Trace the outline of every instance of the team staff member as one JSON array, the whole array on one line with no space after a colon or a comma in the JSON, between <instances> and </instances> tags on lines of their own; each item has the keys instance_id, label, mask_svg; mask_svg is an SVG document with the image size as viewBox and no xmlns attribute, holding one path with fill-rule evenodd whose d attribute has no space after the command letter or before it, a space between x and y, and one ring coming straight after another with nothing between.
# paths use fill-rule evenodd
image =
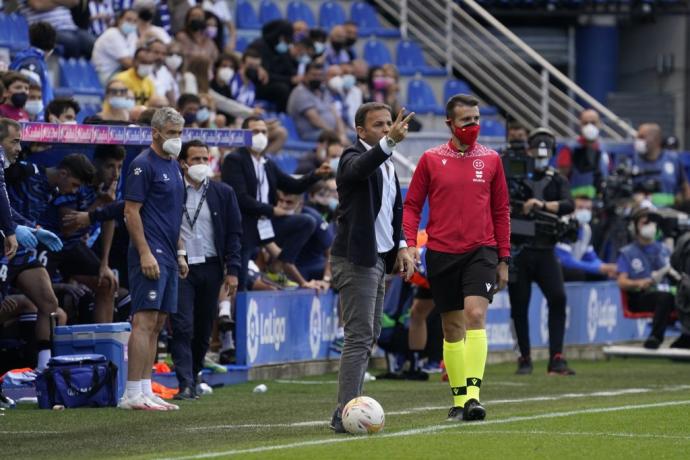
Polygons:
<instances>
[{"instance_id":1,"label":"team staff member","mask_svg":"<svg viewBox=\"0 0 690 460\"><path fill-rule=\"evenodd\" d=\"M179 392L174 398L185 400L196 399L195 377L203 367L203 361L207 351L214 318L216 317L218 293L222 284L227 295L233 295L237 290L241 256L240 236L242 231L240 209L233 189L224 183L210 180L211 170L208 164L209 154L207 145L197 139L184 144L179 157L180 165L184 173L186 197L181 230L181 235L184 240L189 268L189 275L179 283L178 311L171 315L172 330L171 351L179 386Z\"/></svg>"},{"instance_id":2,"label":"team staff member","mask_svg":"<svg viewBox=\"0 0 690 460\"><path fill-rule=\"evenodd\" d=\"M398 181L391 158L393 148L405 138L414 112L404 117L402 109L393 123L390 106L380 103L368 103L361 106L354 117L359 141L344 151L339 163L336 179L339 199L338 228L331 252L332 286L339 290L345 336L340 365L338 391L338 406L333 415L330 426L336 433L345 433L341 416L343 406L362 393L362 386L371 351L379 335L384 296L384 276L393 270L396 260L402 274L408 279L414 271L414 264L401 240L402 200Z\"/></svg>"},{"instance_id":3,"label":"team staff member","mask_svg":"<svg viewBox=\"0 0 690 460\"><path fill-rule=\"evenodd\" d=\"M175 313L177 306L178 277L186 278L188 270L183 243L179 238L184 200L184 186L177 158L181 149L181 137L184 121L181 115L172 108L166 107L156 111L152 119L152 144L135 158L130 165L126 182L124 214L131 242L128 254L130 286L132 301L132 330L128 345L128 379L125 393L117 406L123 409L150 410L169 410L178 408L155 395L151 389L151 365L155 358L158 336L164 325L169 313Z\"/></svg>"},{"instance_id":4,"label":"team staff member","mask_svg":"<svg viewBox=\"0 0 690 460\"><path fill-rule=\"evenodd\" d=\"M521 355L518 360L518 374L530 374L533 368L530 353L528 311L532 282L536 282L548 302L549 314L548 322L550 358L547 373L557 375L575 375L574 371L569 368L562 354L566 319L566 297L562 271L554 250L556 242L555 237L537 234L533 243L526 246L516 255L515 262L517 276L509 283L509 293L512 317ZM531 132L528 141L528 155L534 158L535 171L528 183L534 195L524 203L522 211L524 215L538 211L560 216L572 213L574 209L567 179L548 165L555 147L555 137L549 129L539 128Z\"/></svg>"},{"instance_id":5,"label":"team staff member","mask_svg":"<svg viewBox=\"0 0 690 460\"><path fill-rule=\"evenodd\" d=\"M509 199L505 177L500 157L496 152L476 142L480 131L478 100L470 95L458 94L449 99L446 106L447 123L451 133L450 141L427 151L422 155L409 187L405 202L403 223L409 254L416 261L421 260L417 245L417 234L425 199L429 199L429 222L427 228L426 268L434 303L441 313L444 338L443 353L453 397L453 406L448 413L448 421L481 420L485 418L485 410L479 401L479 392L485 368L488 346L485 324L487 309L495 291L504 288L508 280L508 267L510 252L510 218Z\"/></svg>"}]
</instances>

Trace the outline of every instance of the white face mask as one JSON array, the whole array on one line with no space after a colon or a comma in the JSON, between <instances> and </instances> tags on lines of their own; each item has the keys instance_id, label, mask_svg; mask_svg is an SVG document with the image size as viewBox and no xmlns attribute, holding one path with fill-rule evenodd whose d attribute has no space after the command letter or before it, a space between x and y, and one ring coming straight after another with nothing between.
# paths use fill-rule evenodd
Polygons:
<instances>
[{"instance_id":1,"label":"white face mask","mask_svg":"<svg viewBox=\"0 0 690 460\"><path fill-rule=\"evenodd\" d=\"M168 68L174 71L175 71L181 66L183 59L180 55L175 54L173 55L167 56L165 59L165 63Z\"/></svg>"},{"instance_id":2,"label":"white face mask","mask_svg":"<svg viewBox=\"0 0 690 460\"><path fill-rule=\"evenodd\" d=\"M294 215L296 210L294 209L287 209L283 208L284 213L287 215Z\"/></svg>"},{"instance_id":3,"label":"white face mask","mask_svg":"<svg viewBox=\"0 0 690 460\"><path fill-rule=\"evenodd\" d=\"M268 144L268 139L266 135L262 133L253 135L252 140L252 149L256 152L260 153L264 151Z\"/></svg>"},{"instance_id":4,"label":"white face mask","mask_svg":"<svg viewBox=\"0 0 690 460\"><path fill-rule=\"evenodd\" d=\"M223 67L218 70L218 76L220 80L226 83L228 83L234 76L235 72L232 68L228 67Z\"/></svg>"},{"instance_id":5,"label":"white face mask","mask_svg":"<svg viewBox=\"0 0 690 460\"><path fill-rule=\"evenodd\" d=\"M652 222L642 226L639 231L640 236L644 238L649 240L653 240L655 238L657 231L657 227L656 223Z\"/></svg>"},{"instance_id":6,"label":"white face mask","mask_svg":"<svg viewBox=\"0 0 690 460\"><path fill-rule=\"evenodd\" d=\"M339 157L337 158L332 158L329 162L329 164L334 174L337 172L340 159Z\"/></svg>"},{"instance_id":7,"label":"white face mask","mask_svg":"<svg viewBox=\"0 0 690 460\"><path fill-rule=\"evenodd\" d=\"M39 114L43 109L44 108L42 100L38 99L36 100L31 100L27 101L24 107L24 108L31 116L35 116Z\"/></svg>"},{"instance_id":8,"label":"white face mask","mask_svg":"<svg viewBox=\"0 0 690 460\"><path fill-rule=\"evenodd\" d=\"M77 120L67 120L65 121L60 124L67 125L76 125L78 124Z\"/></svg>"},{"instance_id":9,"label":"white face mask","mask_svg":"<svg viewBox=\"0 0 690 460\"><path fill-rule=\"evenodd\" d=\"M164 151L173 157L177 158L181 150L182 144L181 138L172 138L164 141L162 147Z\"/></svg>"},{"instance_id":10,"label":"white face mask","mask_svg":"<svg viewBox=\"0 0 690 460\"><path fill-rule=\"evenodd\" d=\"M328 87L333 91L338 93L342 92L343 88L343 80L341 76L335 76L328 80Z\"/></svg>"},{"instance_id":11,"label":"white face mask","mask_svg":"<svg viewBox=\"0 0 690 460\"><path fill-rule=\"evenodd\" d=\"M139 64L137 67L137 73L141 78L145 78L151 74L153 70L153 65L151 64Z\"/></svg>"},{"instance_id":12,"label":"white face mask","mask_svg":"<svg viewBox=\"0 0 690 460\"><path fill-rule=\"evenodd\" d=\"M188 167L188 174L191 179L196 182L202 182L211 175L211 170L209 164L197 164Z\"/></svg>"},{"instance_id":13,"label":"white face mask","mask_svg":"<svg viewBox=\"0 0 690 460\"><path fill-rule=\"evenodd\" d=\"M549 163L549 159L548 157L546 158L538 158L534 160L534 165L535 169L540 170L544 170L548 167Z\"/></svg>"},{"instance_id":14,"label":"white face mask","mask_svg":"<svg viewBox=\"0 0 690 460\"><path fill-rule=\"evenodd\" d=\"M645 140L643 139L639 139L639 138L634 140L634 148L635 152L641 155L643 155L647 153L647 145Z\"/></svg>"},{"instance_id":15,"label":"white face mask","mask_svg":"<svg viewBox=\"0 0 690 460\"><path fill-rule=\"evenodd\" d=\"M581 224L587 224L591 221L592 215L592 213L590 209L579 209L575 210L575 217L577 221Z\"/></svg>"},{"instance_id":16,"label":"white face mask","mask_svg":"<svg viewBox=\"0 0 690 460\"><path fill-rule=\"evenodd\" d=\"M599 135L599 130L597 126L591 123L588 123L582 127L582 134L584 138L588 141L593 141L597 139Z\"/></svg>"}]
</instances>

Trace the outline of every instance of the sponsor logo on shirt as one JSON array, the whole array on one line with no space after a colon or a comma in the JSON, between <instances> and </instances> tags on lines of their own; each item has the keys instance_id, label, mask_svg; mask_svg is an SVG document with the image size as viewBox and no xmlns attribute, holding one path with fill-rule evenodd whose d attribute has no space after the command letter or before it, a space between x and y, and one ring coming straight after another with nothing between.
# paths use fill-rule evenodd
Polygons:
<instances>
[{"instance_id":1,"label":"sponsor logo on shirt","mask_svg":"<svg viewBox=\"0 0 690 460\"><path fill-rule=\"evenodd\" d=\"M157 292L154 290L150 290L147 296L150 301L155 301L157 297Z\"/></svg>"},{"instance_id":2,"label":"sponsor logo on shirt","mask_svg":"<svg viewBox=\"0 0 690 460\"><path fill-rule=\"evenodd\" d=\"M163 181L167 182L167 181L171 180L170 179L166 173L163 173Z\"/></svg>"},{"instance_id":3,"label":"sponsor logo on shirt","mask_svg":"<svg viewBox=\"0 0 690 460\"><path fill-rule=\"evenodd\" d=\"M485 165L483 161L480 159L475 159L472 164L475 169L475 176L472 182L485 183L485 181L483 177L483 170Z\"/></svg>"},{"instance_id":4,"label":"sponsor logo on shirt","mask_svg":"<svg viewBox=\"0 0 690 460\"><path fill-rule=\"evenodd\" d=\"M138 167L134 169L134 174L137 176L141 174L142 173L142 169Z\"/></svg>"}]
</instances>

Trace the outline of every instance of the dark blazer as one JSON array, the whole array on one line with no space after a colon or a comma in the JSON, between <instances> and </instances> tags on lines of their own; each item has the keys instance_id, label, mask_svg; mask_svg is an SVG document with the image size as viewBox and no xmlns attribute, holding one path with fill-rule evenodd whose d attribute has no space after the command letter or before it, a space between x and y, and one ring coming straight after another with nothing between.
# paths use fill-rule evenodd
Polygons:
<instances>
[{"instance_id":1,"label":"dark blazer","mask_svg":"<svg viewBox=\"0 0 690 460\"><path fill-rule=\"evenodd\" d=\"M336 179L340 205L337 212L337 231L331 254L336 256L345 257L353 264L368 267L375 266L378 255L376 246L375 221L382 204L383 176L379 166L389 158L378 143L368 151L360 141L347 148L340 159ZM394 248L385 255L386 271L390 273L395 263L399 243L402 237L402 218L403 208L399 183L396 175L396 194L393 212L393 234Z\"/></svg>"},{"instance_id":2,"label":"dark blazer","mask_svg":"<svg viewBox=\"0 0 690 460\"><path fill-rule=\"evenodd\" d=\"M241 249L242 219L239 204L234 190L227 184L211 180L206 198L211 214L216 251L219 256L221 269L225 269L227 275L238 275L241 265Z\"/></svg>"},{"instance_id":3,"label":"dark blazer","mask_svg":"<svg viewBox=\"0 0 690 460\"><path fill-rule=\"evenodd\" d=\"M301 179L296 179L282 171L271 159L267 158L265 164L266 176L269 186L268 203L262 203L256 200L258 183L251 154L246 148L240 148L239 150L228 155L225 159L222 166L222 180L235 190L242 215L243 233L243 240L245 244L259 241L257 222L260 217L273 218L273 208L277 202L276 191L279 190L295 194L303 193L320 178L312 173L304 175Z\"/></svg>"}]
</instances>

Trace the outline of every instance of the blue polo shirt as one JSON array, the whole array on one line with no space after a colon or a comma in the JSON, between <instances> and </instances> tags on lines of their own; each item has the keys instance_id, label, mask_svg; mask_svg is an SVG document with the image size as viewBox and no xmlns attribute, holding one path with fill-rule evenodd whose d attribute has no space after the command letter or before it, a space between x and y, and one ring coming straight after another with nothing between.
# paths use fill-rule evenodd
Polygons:
<instances>
[{"instance_id":1,"label":"blue polo shirt","mask_svg":"<svg viewBox=\"0 0 690 460\"><path fill-rule=\"evenodd\" d=\"M140 211L145 237L153 255L159 263L173 268L177 268L177 244L179 237L182 220L184 197L184 187L180 167L175 159L166 160L162 158L149 148L145 150L134 159L130 164L126 179L125 200L143 203ZM139 257L135 247L131 244L129 250L129 258L133 265L138 265Z\"/></svg>"}]
</instances>

